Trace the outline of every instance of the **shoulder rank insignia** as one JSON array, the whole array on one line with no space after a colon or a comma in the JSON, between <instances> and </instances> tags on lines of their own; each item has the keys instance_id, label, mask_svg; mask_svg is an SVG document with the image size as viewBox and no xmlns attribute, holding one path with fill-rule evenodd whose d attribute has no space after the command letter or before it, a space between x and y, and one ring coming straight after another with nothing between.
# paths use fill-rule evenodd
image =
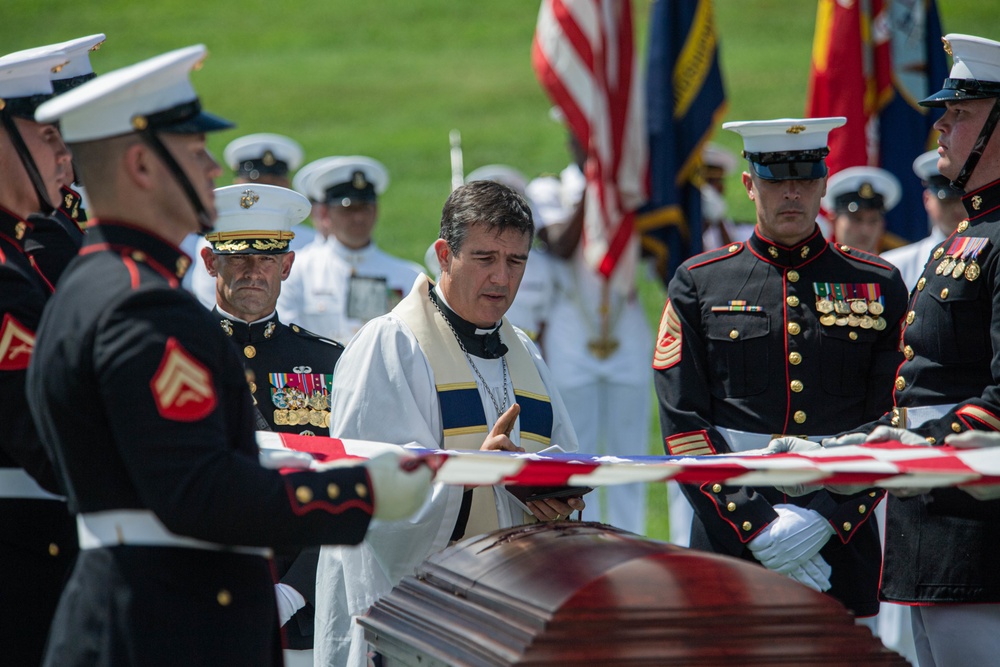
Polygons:
<instances>
[{"instance_id":1,"label":"shoulder rank insignia","mask_svg":"<svg viewBox=\"0 0 1000 667\"><path fill-rule=\"evenodd\" d=\"M35 339L34 332L27 328L9 313L6 313L0 326L0 371L14 371L27 369L33 350Z\"/></svg>"},{"instance_id":2,"label":"shoulder rank insignia","mask_svg":"<svg viewBox=\"0 0 1000 667\"><path fill-rule=\"evenodd\" d=\"M158 410L162 417L175 421L191 422L204 418L214 410L217 401L211 374L207 368L188 353L176 338L169 337L159 367L150 382L150 387Z\"/></svg>"}]
</instances>

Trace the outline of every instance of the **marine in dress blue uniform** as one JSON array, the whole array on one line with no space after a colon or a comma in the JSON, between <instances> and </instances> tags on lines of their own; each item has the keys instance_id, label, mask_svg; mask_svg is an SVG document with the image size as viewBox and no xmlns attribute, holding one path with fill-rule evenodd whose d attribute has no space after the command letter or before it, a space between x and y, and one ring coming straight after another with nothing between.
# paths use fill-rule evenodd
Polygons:
<instances>
[{"instance_id":1,"label":"marine in dress blue uniform","mask_svg":"<svg viewBox=\"0 0 1000 667\"><path fill-rule=\"evenodd\" d=\"M891 400L891 380L901 357L898 348L898 323L905 309L906 290L896 270L878 257L824 240L815 220L826 174L826 134L844 119L786 119L725 125L743 134L751 172L742 178L758 209L758 224L750 239L699 255L682 264L669 286L653 363L665 449L673 455L707 455L764 447L774 434L824 435L836 432L846 417L860 424L883 412ZM754 542L780 526L791 506L809 509L822 546L817 553L829 567L828 583L778 569L805 583L817 583L861 617L876 614L880 548L876 527L869 517L883 493L870 490L847 497L823 491L791 498L772 488L707 484L684 489L696 512L690 546L755 561ZM792 242L783 244L768 234L780 232L785 239L784 213L762 212L764 186L783 194L774 209L793 210L797 220Z\"/></svg>"},{"instance_id":2,"label":"marine in dress blue uniform","mask_svg":"<svg viewBox=\"0 0 1000 667\"><path fill-rule=\"evenodd\" d=\"M295 255L290 250L294 226L309 214L311 204L304 196L286 188L263 184L228 186L216 189L215 200L218 216L213 231L205 237L210 246L201 252L207 272L217 281L215 317L242 359L259 422L258 429L306 435L329 432L330 400L334 369L344 349L339 343L317 336L293 324L289 326L279 321L275 308L282 278L286 277ZM279 606L288 648L296 652L285 659L311 662L314 629L315 578L319 547L279 551L274 562L280 583L275 592L284 603Z\"/></svg>"},{"instance_id":3,"label":"marine in dress blue uniform","mask_svg":"<svg viewBox=\"0 0 1000 667\"><path fill-rule=\"evenodd\" d=\"M46 665L142 664L147 665L281 665L275 598L266 546L358 542L383 506L406 513L427 491L423 475L400 475L398 464L383 468L379 456L363 466L329 471L283 473L260 466L253 433L252 404L241 361L213 315L178 287L190 260L175 246L194 227L210 229L214 218L211 181L221 170L204 147L204 133L232 125L203 111L187 75L207 54L201 45L177 50L100 77L38 107L39 122L60 122L67 141L72 143L96 216L80 254L67 269L41 323L27 383L30 406L45 445L54 458L79 528L81 551L54 620L46 656ZM394 501L394 490L418 482ZM105 211L117 211L124 219L113 220ZM384 469L392 483L378 481Z\"/></svg>"},{"instance_id":4,"label":"marine in dress blue uniform","mask_svg":"<svg viewBox=\"0 0 1000 667\"><path fill-rule=\"evenodd\" d=\"M28 410L25 381L36 338L36 331L50 290L26 253L25 242L32 229L31 212L39 211L69 177L69 153L54 126L33 123L34 109L53 92L49 73L67 62L62 51L9 54L0 60L0 220L0 601L0 662L19 665L40 664L50 624L76 549L75 529L53 469Z\"/></svg>"}]
</instances>

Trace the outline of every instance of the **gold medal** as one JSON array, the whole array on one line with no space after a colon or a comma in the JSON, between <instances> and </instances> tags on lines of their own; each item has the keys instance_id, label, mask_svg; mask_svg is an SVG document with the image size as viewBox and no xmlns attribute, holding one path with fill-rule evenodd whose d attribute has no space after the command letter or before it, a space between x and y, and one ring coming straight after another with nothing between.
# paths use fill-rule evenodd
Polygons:
<instances>
[{"instance_id":1,"label":"gold medal","mask_svg":"<svg viewBox=\"0 0 1000 667\"><path fill-rule=\"evenodd\" d=\"M848 323L848 317L844 316L840 316L842 317L837 317L835 320L835 324L838 326L846 326Z\"/></svg>"},{"instance_id":2,"label":"gold medal","mask_svg":"<svg viewBox=\"0 0 1000 667\"><path fill-rule=\"evenodd\" d=\"M867 305L865 301L861 299L855 299L850 302L850 308L852 312L859 315L863 314L867 312Z\"/></svg>"},{"instance_id":3,"label":"gold medal","mask_svg":"<svg viewBox=\"0 0 1000 667\"><path fill-rule=\"evenodd\" d=\"M309 413L310 411L306 408L301 408L296 410L298 421L298 423L304 425L309 423Z\"/></svg>"},{"instance_id":4,"label":"gold medal","mask_svg":"<svg viewBox=\"0 0 1000 667\"><path fill-rule=\"evenodd\" d=\"M309 423L313 426L319 428L323 426L324 416L324 412L320 410L314 410L309 413Z\"/></svg>"},{"instance_id":5,"label":"gold medal","mask_svg":"<svg viewBox=\"0 0 1000 667\"><path fill-rule=\"evenodd\" d=\"M834 310L834 306L833 302L827 299L819 299L817 303L816 307L818 311L825 314L828 313L832 313Z\"/></svg>"},{"instance_id":6,"label":"gold medal","mask_svg":"<svg viewBox=\"0 0 1000 667\"><path fill-rule=\"evenodd\" d=\"M834 325L837 319L835 315L831 313L826 313L820 317L820 321L822 325L829 326Z\"/></svg>"},{"instance_id":7,"label":"gold medal","mask_svg":"<svg viewBox=\"0 0 1000 667\"><path fill-rule=\"evenodd\" d=\"M968 281L974 281L980 276L981 270L977 262L974 259L966 268L964 273L965 277Z\"/></svg>"},{"instance_id":8,"label":"gold medal","mask_svg":"<svg viewBox=\"0 0 1000 667\"><path fill-rule=\"evenodd\" d=\"M879 316L884 312L884 308L883 304L878 301L870 301L868 307L868 312L872 315Z\"/></svg>"},{"instance_id":9,"label":"gold medal","mask_svg":"<svg viewBox=\"0 0 1000 667\"><path fill-rule=\"evenodd\" d=\"M852 314L848 316L848 325L852 327L856 327L860 326L861 318L856 315L852 313Z\"/></svg>"},{"instance_id":10,"label":"gold medal","mask_svg":"<svg viewBox=\"0 0 1000 667\"><path fill-rule=\"evenodd\" d=\"M286 410L285 425L289 425L294 426L299 424L297 411L293 410Z\"/></svg>"},{"instance_id":11,"label":"gold medal","mask_svg":"<svg viewBox=\"0 0 1000 667\"><path fill-rule=\"evenodd\" d=\"M943 259L934 272L938 275L944 275L949 273L954 263L954 259L949 256Z\"/></svg>"},{"instance_id":12,"label":"gold medal","mask_svg":"<svg viewBox=\"0 0 1000 667\"><path fill-rule=\"evenodd\" d=\"M884 330L887 326L886 320L883 317L879 317L874 321L873 327L876 331L880 331Z\"/></svg>"},{"instance_id":13,"label":"gold medal","mask_svg":"<svg viewBox=\"0 0 1000 667\"><path fill-rule=\"evenodd\" d=\"M323 394L317 392L310 395L307 402L308 406L314 410L322 410L325 406L325 398Z\"/></svg>"},{"instance_id":14,"label":"gold medal","mask_svg":"<svg viewBox=\"0 0 1000 667\"><path fill-rule=\"evenodd\" d=\"M964 260L959 260L955 265L952 270L951 274L954 279L958 279L962 277L966 268L966 264Z\"/></svg>"},{"instance_id":15,"label":"gold medal","mask_svg":"<svg viewBox=\"0 0 1000 667\"><path fill-rule=\"evenodd\" d=\"M870 316L866 314L866 315L862 316L860 323L861 328L866 329L870 329L874 327L875 320Z\"/></svg>"},{"instance_id":16,"label":"gold medal","mask_svg":"<svg viewBox=\"0 0 1000 667\"><path fill-rule=\"evenodd\" d=\"M273 419L275 424L281 426L288 425L288 410L279 409L274 411L273 415Z\"/></svg>"},{"instance_id":17,"label":"gold medal","mask_svg":"<svg viewBox=\"0 0 1000 667\"><path fill-rule=\"evenodd\" d=\"M851 312L850 307L846 301L841 300L837 300L834 304L834 309L836 313L842 315L846 315Z\"/></svg>"}]
</instances>

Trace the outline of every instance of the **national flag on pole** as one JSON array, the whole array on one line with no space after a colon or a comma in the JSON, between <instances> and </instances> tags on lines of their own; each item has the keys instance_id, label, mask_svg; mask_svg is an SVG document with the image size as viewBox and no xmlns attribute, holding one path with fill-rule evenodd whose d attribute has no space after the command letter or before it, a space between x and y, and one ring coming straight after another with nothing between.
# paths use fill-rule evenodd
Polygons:
<instances>
[{"instance_id":1,"label":"national flag on pole","mask_svg":"<svg viewBox=\"0 0 1000 667\"><path fill-rule=\"evenodd\" d=\"M587 154L585 174L587 180L583 239L584 258L591 266L606 278L610 278L620 260L625 258L632 234L635 210L646 201L647 148L641 90L634 81L636 71L631 6L630 0L542 0L532 50L532 63L537 77L549 96L562 112L571 131ZM631 283L634 267L623 268L623 278Z\"/></svg>"},{"instance_id":2,"label":"national flag on pole","mask_svg":"<svg viewBox=\"0 0 1000 667\"><path fill-rule=\"evenodd\" d=\"M651 11L646 83L647 113L650 160L650 201L637 220L644 250L656 258L658 272L666 284L679 264L702 249L700 177L701 153L703 146L718 125L725 110L725 96L718 56L717 39L711 0L656 0Z\"/></svg>"},{"instance_id":3,"label":"national flag on pole","mask_svg":"<svg viewBox=\"0 0 1000 667\"><path fill-rule=\"evenodd\" d=\"M940 45L941 29L934 0L857 0L847 3L834 0L819 0L818 5L806 115L810 117L846 116L847 124L830 135L828 165L832 174L851 166L879 166L893 173L903 184L903 200L888 216L888 236L884 243L890 246L925 237L928 233L927 220L920 195L921 187L911 168L913 159L927 149L933 137L932 125L940 113L916 104L943 83L948 70Z\"/></svg>"}]
</instances>

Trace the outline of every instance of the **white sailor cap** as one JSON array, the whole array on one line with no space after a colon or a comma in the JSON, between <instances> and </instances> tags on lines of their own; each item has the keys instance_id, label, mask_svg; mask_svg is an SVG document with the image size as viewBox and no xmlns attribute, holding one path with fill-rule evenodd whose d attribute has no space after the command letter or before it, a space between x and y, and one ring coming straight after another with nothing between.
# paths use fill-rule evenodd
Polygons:
<instances>
[{"instance_id":1,"label":"white sailor cap","mask_svg":"<svg viewBox=\"0 0 1000 667\"><path fill-rule=\"evenodd\" d=\"M12 116L34 120L34 113L38 106L52 97L53 89L51 79L53 71L65 65L68 59L63 52L21 51L0 57L0 110Z\"/></svg>"},{"instance_id":2,"label":"white sailor cap","mask_svg":"<svg viewBox=\"0 0 1000 667\"><path fill-rule=\"evenodd\" d=\"M494 181L506 185L517 192L521 197L526 197L526 190L528 182L524 175L518 170L507 165L499 164L490 164L478 168L469 173L465 178L465 183L480 180Z\"/></svg>"},{"instance_id":3,"label":"white sailor cap","mask_svg":"<svg viewBox=\"0 0 1000 667\"><path fill-rule=\"evenodd\" d=\"M827 145L829 131L846 124L846 117L827 117L823 118L793 119L789 118L759 121L740 121L723 123L723 128L743 136L744 146L743 156L747 158L752 171L765 180L809 180L821 178L827 174L827 168L824 159L829 152Z\"/></svg>"},{"instance_id":4,"label":"white sailor cap","mask_svg":"<svg viewBox=\"0 0 1000 667\"><path fill-rule=\"evenodd\" d=\"M713 143L707 143L702 150L702 161L705 167L713 168L721 170L724 175L732 173L738 169L738 160L735 155L721 146Z\"/></svg>"},{"instance_id":5,"label":"white sailor cap","mask_svg":"<svg viewBox=\"0 0 1000 667\"><path fill-rule=\"evenodd\" d=\"M86 83L41 105L35 115L37 122L48 123L60 121L63 138L68 143L101 139L143 130L179 134L198 133L231 128L233 123L203 111L196 93L189 80L190 71L199 67L208 53L204 45L195 45L166 53L130 66L101 75Z\"/></svg>"},{"instance_id":6,"label":"white sailor cap","mask_svg":"<svg viewBox=\"0 0 1000 667\"><path fill-rule=\"evenodd\" d=\"M64 53L68 61L62 68L53 72L51 76L54 90L54 94L58 95L96 77L90 61L90 53L99 49L106 39L104 34L100 33L63 42L32 48L21 53Z\"/></svg>"},{"instance_id":7,"label":"white sailor cap","mask_svg":"<svg viewBox=\"0 0 1000 667\"><path fill-rule=\"evenodd\" d=\"M966 34L948 34L943 39L945 51L953 56L953 66L940 91L922 100L920 105L932 107L943 107L947 101L955 101L965 99L979 99L1000 97L1000 42Z\"/></svg>"},{"instance_id":8,"label":"white sailor cap","mask_svg":"<svg viewBox=\"0 0 1000 667\"><path fill-rule=\"evenodd\" d=\"M912 163L913 172L922 182L928 191L941 200L962 197L962 191L951 186L950 179L940 174L938 167L939 156L936 150L932 150L919 155Z\"/></svg>"},{"instance_id":9,"label":"white sailor cap","mask_svg":"<svg viewBox=\"0 0 1000 667\"><path fill-rule=\"evenodd\" d=\"M299 172L307 173L294 181L295 188L306 195L312 201L346 206L356 201L367 202L374 201L384 192L389 182L388 171L379 161L363 156L338 156L321 159L307 165Z\"/></svg>"},{"instance_id":10,"label":"white sailor cap","mask_svg":"<svg viewBox=\"0 0 1000 667\"><path fill-rule=\"evenodd\" d=\"M290 189L277 186L261 184L238 184L215 189L215 204L218 215L212 231L204 236L216 254L281 254L289 251L289 242L295 237L291 227L301 222L308 216L311 206L306 197Z\"/></svg>"},{"instance_id":11,"label":"white sailor cap","mask_svg":"<svg viewBox=\"0 0 1000 667\"><path fill-rule=\"evenodd\" d=\"M844 169L831 176L827 184L827 191L822 200L823 207L828 211L847 212L856 212L861 209L872 209L884 212L891 210L899 201L901 196L901 187L897 178L889 172L881 168L866 166L857 166Z\"/></svg>"},{"instance_id":12,"label":"white sailor cap","mask_svg":"<svg viewBox=\"0 0 1000 667\"><path fill-rule=\"evenodd\" d=\"M257 133L237 138L228 144L224 150L223 155L226 164L239 175L250 180L256 180L262 175L284 176L300 167L304 155L302 147L295 141L283 135L268 133Z\"/></svg>"}]
</instances>

